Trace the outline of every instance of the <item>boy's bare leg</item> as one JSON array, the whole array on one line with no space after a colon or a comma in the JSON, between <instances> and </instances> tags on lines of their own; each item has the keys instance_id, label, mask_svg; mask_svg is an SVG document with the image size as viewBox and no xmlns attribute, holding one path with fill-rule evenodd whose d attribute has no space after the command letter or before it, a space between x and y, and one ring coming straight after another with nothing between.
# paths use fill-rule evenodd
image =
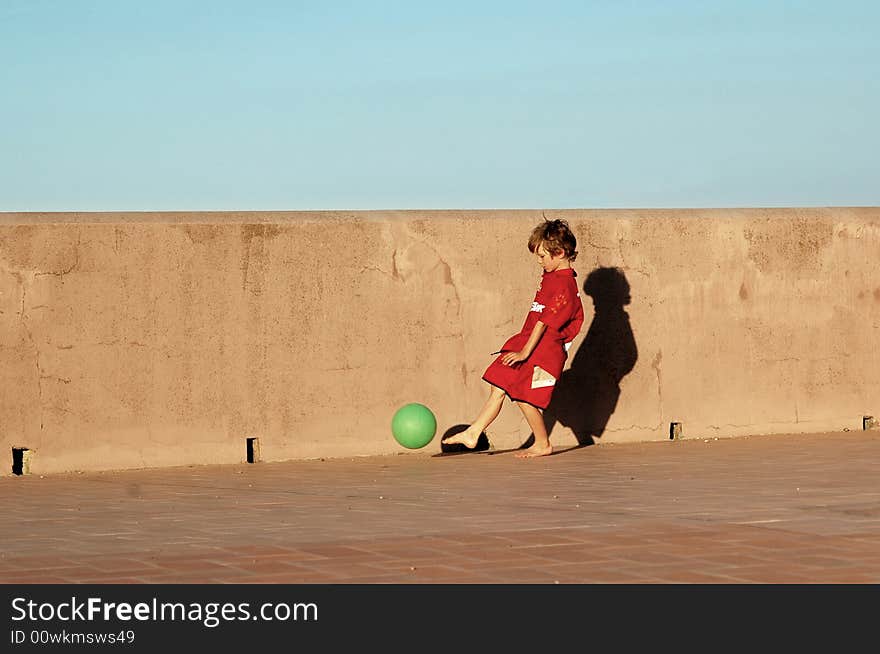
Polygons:
<instances>
[{"instance_id":1,"label":"boy's bare leg","mask_svg":"<svg viewBox=\"0 0 880 654\"><path fill-rule=\"evenodd\" d=\"M503 390L495 386L491 385L490 394L480 413L474 421L466 430L443 441L444 443L453 444L462 444L471 450L475 447L479 439L480 435L498 416L502 407L505 394Z\"/></svg>"},{"instance_id":2,"label":"boy's bare leg","mask_svg":"<svg viewBox=\"0 0 880 654\"><path fill-rule=\"evenodd\" d=\"M525 450L516 453L515 456L519 458L532 458L552 454L553 449L544 422L542 412L536 407L530 404L523 402L517 402L527 421L531 429L534 436L534 442L532 446Z\"/></svg>"}]
</instances>

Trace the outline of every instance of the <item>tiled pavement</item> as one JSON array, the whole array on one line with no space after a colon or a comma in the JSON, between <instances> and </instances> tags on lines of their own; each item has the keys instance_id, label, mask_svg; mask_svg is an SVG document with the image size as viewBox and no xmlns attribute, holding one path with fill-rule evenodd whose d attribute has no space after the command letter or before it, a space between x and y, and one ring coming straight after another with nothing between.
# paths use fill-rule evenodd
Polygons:
<instances>
[{"instance_id":1,"label":"tiled pavement","mask_svg":"<svg viewBox=\"0 0 880 654\"><path fill-rule=\"evenodd\" d=\"M0 478L5 515L0 536L0 583L722 583L880 583L880 430L806 435L783 435L625 444L602 444L533 460L516 459L510 451L439 456L436 440L423 451L392 456L93 473Z\"/></svg>"}]
</instances>

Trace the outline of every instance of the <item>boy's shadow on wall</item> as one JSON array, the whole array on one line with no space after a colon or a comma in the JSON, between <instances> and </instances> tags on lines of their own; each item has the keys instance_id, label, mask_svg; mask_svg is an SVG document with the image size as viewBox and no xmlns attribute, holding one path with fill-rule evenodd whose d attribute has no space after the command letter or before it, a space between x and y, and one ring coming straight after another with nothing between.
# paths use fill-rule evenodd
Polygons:
<instances>
[{"instance_id":1,"label":"boy's shadow on wall","mask_svg":"<svg viewBox=\"0 0 880 654\"><path fill-rule=\"evenodd\" d=\"M583 286L584 293L592 298L594 306L594 316L586 334L571 363L558 380L548 408L544 411L544 421L548 434L552 435L552 431L557 423L573 430L579 447L592 445L604 432L610 417L616 409L620 393L620 381L634 368L638 354L628 315L623 307L631 303L630 286L623 272L619 268L601 267L593 270L587 277ZM523 447L529 447L534 440L531 435Z\"/></svg>"}]
</instances>

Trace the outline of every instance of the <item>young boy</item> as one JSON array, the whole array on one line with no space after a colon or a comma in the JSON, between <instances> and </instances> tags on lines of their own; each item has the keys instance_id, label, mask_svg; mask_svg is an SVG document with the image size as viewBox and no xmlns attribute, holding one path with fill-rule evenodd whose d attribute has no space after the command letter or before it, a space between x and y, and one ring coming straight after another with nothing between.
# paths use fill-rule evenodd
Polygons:
<instances>
[{"instance_id":1,"label":"young boy","mask_svg":"<svg viewBox=\"0 0 880 654\"><path fill-rule=\"evenodd\" d=\"M535 254L543 270L538 290L521 330L505 342L499 352L500 356L489 366L482 377L490 386L490 396L476 419L465 431L446 439L444 443L460 443L469 448L475 448L481 433L499 416L505 395L517 403L534 435L534 444L515 456L527 458L549 455L553 450L544 424L542 412L548 405L557 380L561 375L570 344L580 330L584 321L583 308L575 279L576 273L571 266L577 255L575 237L565 220L545 221L533 230L528 242L529 251Z\"/></svg>"}]
</instances>

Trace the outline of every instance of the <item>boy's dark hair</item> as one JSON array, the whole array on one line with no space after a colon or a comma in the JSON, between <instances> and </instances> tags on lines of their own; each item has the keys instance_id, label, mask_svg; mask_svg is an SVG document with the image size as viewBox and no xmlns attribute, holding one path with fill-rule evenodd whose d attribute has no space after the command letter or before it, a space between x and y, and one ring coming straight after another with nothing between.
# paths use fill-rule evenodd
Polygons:
<instances>
[{"instance_id":1,"label":"boy's dark hair","mask_svg":"<svg viewBox=\"0 0 880 654\"><path fill-rule=\"evenodd\" d=\"M546 220L534 228L528 242L529 251L533 253L543 244L548 253L555 257L562 251L571 262L577 258L577 241L567 222L561 219L551 220Z\"/></svg>"}]
</instances>

